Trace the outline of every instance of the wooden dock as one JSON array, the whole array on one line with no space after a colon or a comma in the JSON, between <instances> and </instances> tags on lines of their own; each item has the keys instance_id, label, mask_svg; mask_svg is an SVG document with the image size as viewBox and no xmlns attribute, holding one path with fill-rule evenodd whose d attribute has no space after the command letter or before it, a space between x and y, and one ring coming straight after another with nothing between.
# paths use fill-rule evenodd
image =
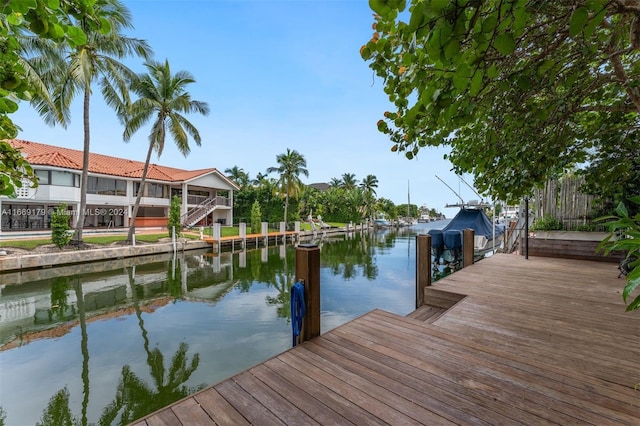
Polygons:
<instances>
[{"instance_id":1,"label":"wooden dock","mask_svg":"<svg viewBox=\"0 0 640 426\"><path fill-rule=\"evenodd\" d=\"M619 278L616 264L597 262L511 255L496 255L444 278L427 289L426 302L437 306L425 306L406 317L376 310L135 422L136 426L252 424L270 425L343 424L367 425L374 424L509 424L549 424L638 425L640 414L640 314L625 312L621 297L624 280Z\"/></svg>"}]
</instances>

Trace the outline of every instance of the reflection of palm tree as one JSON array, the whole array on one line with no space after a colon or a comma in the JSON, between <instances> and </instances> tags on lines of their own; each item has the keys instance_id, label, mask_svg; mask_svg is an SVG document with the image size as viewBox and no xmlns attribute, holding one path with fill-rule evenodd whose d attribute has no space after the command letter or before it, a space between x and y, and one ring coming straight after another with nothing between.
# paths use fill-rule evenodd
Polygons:
<instances>
[{"instance_id":1,"label":"reflection of palm tree","mask_svg":"<svg viewBox=\"0 0 640 426\"><path fill-rule=\"evenodd\" d=\"M136 294L135 281L132 268L128 268L129 280L136 314L142 335L150 373L155 385L155 390L137 376L127 364L122 369L122 376L118 385L115 398L103 411L100 421L101 426L113 424L116 418L120 415L119 424L127 424L143 416L166 406L203 388L205 386L189 387L184 384L198 367L199 363L199 354L195 353L189 363L187 357L188 345L182 341L171 361L169 370L165 377L164 356L158 348L150 349L150 343Z\"/></svg>"},{"instance_id":2,"label":"reflection of palm tree","mask_svg":"<svg viewBox=\"0 0 640 426\"><path fill-rule=\"evenodd\" d=\"M280 273L276 274L274 280L273 285L278 291L278 295L274 297L268 295L266 299L268 305L277 305L277 311L278 317L290 319L291 318L290 305L290 291L293 284L293 274L290 274L287 260L288 254L285 248L284 266Z\"/></svg>"},{"instance_id":3,"label":"reflection of palm tree","mask_svg":"<svg viewBox=\"0 0 640 426\"><path fill-rule=\"evenodd\" d=\"M127 424L143 416L159 409L201 389L205 386L189 387L184 384L198 367L199 361L199 355L195 354L189 363L187 359L188 344L182 342L171 361L168 373L165 375L164 357L157 347L150 351L146 346L147 360L154 383L155 390L142 380L126 364L122 370L122 376L117 389L114 401L105 408L100 419L100 425L112 425L120 414L119 425Z\"/></svg>"},{"instance_id":4,"label":"reflection of palm tree","mask_svg":"<svg viewBox=\"0 0 640 426\"><path fill-rule=\"evenodd\" d=\"M83 426L87 425L87 408L89 400L89 362L88 339L85 312L85 304L81 281L79 276L76 276L74 288L76 293L78 312L81 330L81 350L83 357L82 371L81 375L83 383L83 390L82 413L81 423Z\"/></svg>"},{"instance_id":5,"label":"reflection of palm tree","mask_svg":"<svg viewBox=\"0 0 640 426\"><path fill-rule=\"evenodd\" d=\"M45 410L44 411L40 421L36 423L36 426L72 426L79 423L73 417L69 405L69 390L65 387L54 394L50 399Z\"/></svg>"}]
</instances>

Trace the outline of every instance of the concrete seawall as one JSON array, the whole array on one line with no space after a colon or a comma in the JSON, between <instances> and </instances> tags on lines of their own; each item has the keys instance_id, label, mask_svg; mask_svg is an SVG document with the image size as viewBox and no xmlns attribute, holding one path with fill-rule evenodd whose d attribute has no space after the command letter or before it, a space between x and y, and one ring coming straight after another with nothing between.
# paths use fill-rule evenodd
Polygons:
<instances>
[{"instance_id":1,"label":"concrete seawall","mask_svg":"<svg viewBox=\"0 0 640 426\"><path fill-rule=\"evenodd\" d=\"M142 244L135 246L112 247L84 250L63 251L56 253L51 253L29 254L17 256L8 256L0 257L0 273L21 270L44 268L68 264L78 264L140 256L169 252L173 251L173 243L158 243L156 244ZM176 243L178 251L186 250L211 248L211 245L203 241L195 240L189 240Z\"/></svg>"}]
</instances>

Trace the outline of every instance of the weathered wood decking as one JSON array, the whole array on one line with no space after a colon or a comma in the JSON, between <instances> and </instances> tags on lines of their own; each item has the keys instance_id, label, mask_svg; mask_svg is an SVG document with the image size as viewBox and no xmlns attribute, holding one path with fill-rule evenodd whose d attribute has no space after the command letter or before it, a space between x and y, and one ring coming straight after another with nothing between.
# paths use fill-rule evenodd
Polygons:
<instances>
[{"instance_id":1,"label":"weathered wood decking","mask_svg":"<svg viewBox=\"0 0 640 426\"><path fill-rule=\"evenodd\" d=\"M637 425L640 418L640 391L634 389L640 382L640 314L625 313L620 294L624 281L618 278L616 264L558 259L497 255L455 273L428 288L426 299L435 301L440 308L422 307L407 318L376 310L218 384L138 421L135 425L300 424L528 424L622 424Z\"/></svg>"}]
</instances>

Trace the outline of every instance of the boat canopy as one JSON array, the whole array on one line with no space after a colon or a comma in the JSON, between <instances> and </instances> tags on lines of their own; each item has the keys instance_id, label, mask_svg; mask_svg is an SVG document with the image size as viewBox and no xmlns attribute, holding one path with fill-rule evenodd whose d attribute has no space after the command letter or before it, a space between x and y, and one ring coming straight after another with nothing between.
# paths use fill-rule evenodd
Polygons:
<instances>
[{"instance_id":1,"label":"boat canopy","mask_svg":"<svg viewBox=\"0 0 640 426\"><path fill-rule=\"evenodd\" d=\"M474 236L483 236L490 240L493 236L493 225L482 209L476 209L462 208L456 215L443 229L443 232L450 230L457 230L462 231L465 229L474 229ZM496 237L504 232L504 227L496 224L495 233Z\"/></svg>"}]
</instances>

